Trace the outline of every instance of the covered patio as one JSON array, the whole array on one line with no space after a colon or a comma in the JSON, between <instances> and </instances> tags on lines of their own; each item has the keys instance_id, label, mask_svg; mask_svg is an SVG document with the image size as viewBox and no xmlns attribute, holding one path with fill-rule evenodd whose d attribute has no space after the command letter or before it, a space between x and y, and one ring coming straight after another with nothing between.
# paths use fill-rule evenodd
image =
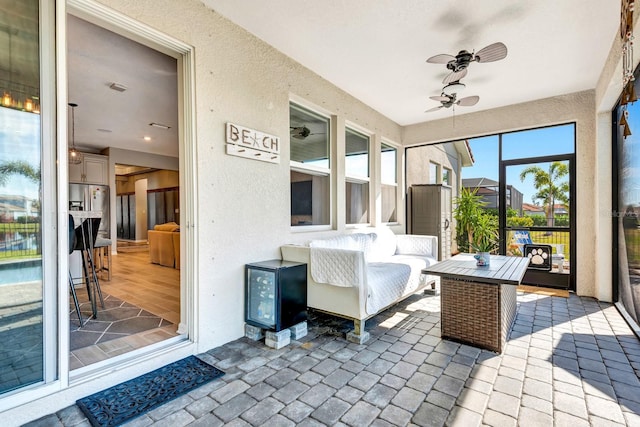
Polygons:
<instances>
[{"instance_id":1,"label":"covered patio","mask_svg":"<svg viewBox=\"0 0 640 427\"><path fill-rule=\"evenodd\" d=\"M204 360L225 371L226 375L133 421L130 426L229 425L319 426L323 425L430 426L453 425L536 426L640 425L640 342L613 305L572 294L568 298L518 292L516 317L504 354L499 354L440 339L440 297L417 294L371 320L371 340L362 346L345 341L343 331L348 325L334 318L313 314L307 336L279 350L268 348L262 342L241 338L198 355ZM29 426L67 426L88 425L88 421L75 405L33 422Z\"/></svg>"}]
</instances>

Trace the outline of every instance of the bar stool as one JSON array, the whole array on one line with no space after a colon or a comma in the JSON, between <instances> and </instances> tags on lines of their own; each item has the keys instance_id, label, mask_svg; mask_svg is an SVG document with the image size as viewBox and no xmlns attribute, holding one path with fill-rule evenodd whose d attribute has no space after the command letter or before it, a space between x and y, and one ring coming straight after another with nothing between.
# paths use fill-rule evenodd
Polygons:
<instances>
[{"instance_id":1,"label":"bar stool","mask_svg":"<svg viewBox=\"0 0 640 427\"><path fill-rule=\"evenodd\" d=\"M107 273L106 280L111 281L111 268L112 266L111 249L112 242L111 239L97 238L94 245L94 260L96 261L97 271L99 273L106 271Z\"/></svg>"},{"instance_id":2,"label":"bar stool","mask_svg":"<svg viewBox=\"0 0 640 427\"><path fill-rule=\"evenodd\" d=\"M72 254L75 248L76 242L75 225L73 217L69 214L68 225L68 229L69 247L68 249L69 255ZM79 322L81 328L84 325L77 295L73 281L71 270L69 270L69 280L70 290L74 301L75 307Z\"/></svg>"},{"instance_id":3,"label":"bar stool","mask_svg":"<svg viewBox=\"0 0 640 427\"><path fill-rule=\"evenodd\" d=\"M75 229L76 243L74 250L81 250L84 277L84 281L87 287L87 292L91 301L93 318L97 320L97 302L96 297L100 298L100 302L103 309L105 308L104 301L96 271L93 255L93 250L100 222L100 218L88 218L82 222L81 226Z\"/></svg>"}]
</instances>

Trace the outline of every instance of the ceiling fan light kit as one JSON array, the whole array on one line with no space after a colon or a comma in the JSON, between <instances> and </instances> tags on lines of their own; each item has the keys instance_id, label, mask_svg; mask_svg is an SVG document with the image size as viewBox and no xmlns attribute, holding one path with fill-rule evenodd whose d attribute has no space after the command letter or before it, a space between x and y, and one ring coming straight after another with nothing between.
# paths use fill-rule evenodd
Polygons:
<instances>
[{"instance_id":1,"label":"ceiling fan light kit","mask_svg":"<svg viewBox=\"0 0 640 427\"><path fill-rule=\"evenodd\" d=\"M440 102L442 105L424 111L429 112L436 111L442 108L449 108L457 105L464 106L472 106L477 104L479 100L479 96L473 96L457 99L457 94L467 87L459 81L467 75L468 66L473 62L483 63L490 62L494 62L503 59L507 56L507 46L500 42L496 42L487 46L475 53L464 50L459 51L457 55L439 54L428 58L425 62L437 64L446 64L446 68L451 71L442 81L446 85L441 92L441 96L432 96L430 99Z\"/></svg>"},{"instance_id":2,"label":"ceiling fan light kit","mask_svg":"<svg viewBox=\"0 0 640 427\"><path fill-rule=\"evenodd\" d=\"M466 85L458 81L451 83L447 85L442 89L442 93L446 95L450 95L458 93L465 89Z\"/></svg>"}]
</instances>

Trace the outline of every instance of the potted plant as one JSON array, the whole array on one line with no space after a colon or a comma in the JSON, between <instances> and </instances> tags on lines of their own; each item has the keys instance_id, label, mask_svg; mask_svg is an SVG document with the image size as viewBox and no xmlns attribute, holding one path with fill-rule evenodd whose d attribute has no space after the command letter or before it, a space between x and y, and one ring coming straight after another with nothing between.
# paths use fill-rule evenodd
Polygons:
<instances>
[{"instance_id":1,"label":"potted plant","mask_svg":"<svg viewBox=\"0 0 640 427\"><path fill-rule=\"evenodd\" d=\"M489 265L489 253L494 252L498 249L498 223L497 216L492 214L483 208L487 205L476 193L477 189L473 189L462 188L459 196L455 200L454 216L457 224L457 240L459 249L473 253L474 251L478 255L476 258L478 266L484 266Z\"/></svg>"},{"instance_id":2,"label":"potted plant","mask_svg":"<svg viewBox=\"0 0 640 427\"><path fill-rule=\"evenodd\" d=\"M498 233L494 218L491 215L485 214L477 216L474 226L474 239L470 246L476 253L475 257L477 266L490 266L490 253L495 252L498 248Z\"/></svg>"}]
</instances>

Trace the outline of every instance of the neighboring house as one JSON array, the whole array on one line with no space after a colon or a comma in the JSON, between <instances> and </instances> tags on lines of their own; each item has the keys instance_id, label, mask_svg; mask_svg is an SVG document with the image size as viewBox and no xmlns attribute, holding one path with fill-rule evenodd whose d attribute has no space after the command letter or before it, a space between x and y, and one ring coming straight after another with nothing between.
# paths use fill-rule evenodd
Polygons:
<instances>
[{"instance_id":1,"label":"neighboring house","mask_svg":"<svg viewBox=\"0 0 640 427\"><path fill-rule=\"evenodd\" d=\"M34 214L33 199L18 195L0 195L0 217L4 220L16 220L20 217L25 216L29 216Z\"/></svg>"},{"instance_id":2,"label":"neighboring house","mask_svg":"<svg viewBox=\"0 0 640 427\"><path fill-rule=\"evenodd\" d=\"M407 189L413 185L426 184L441 184L451 187L451 201L459 195L462 168L472 166L475 161L468 140L460 140L449 144L425 145L406 149L406 161ZM441 216L445 215L451 224L451 235L456 236L455 221L451 214L453 206L448 206L447 213L433 211L433 215ZM454 240L451 246L442 250L450 253L454 252L458 249Z\"/></svg>"},{"instance_id":3,"label":"neighboring house","mask_svg":"<svg viewBox=\"0 0 640 427\"><path fill-rule=\"evenodd\" d=\"M555 204L554 207L554 215L568 215L569 213L568 207L562 204Z\"/></svg>"},{"instance_id":4,"label":"neighboring house","mask_svg":"<svg viewBox=\"0 0 640 427\"><path fill-rule=\"evenodd\" d=\"M528 216L544 216L545 214L543 206L539 206L527 203L523 203L522 207L523 215Z\"/></svg>"},{"instance_id":5,"label":"neighboring house","mask_svg":"<svg viewBox=\"0 0 640 427\"><path fill-rule=\"evenodd\" d=\"M470 178L462 180L462 186L471 190L476 190L476 194L482 197L482 201L486 203L485 208L493 209L497 209L499 205L499 184L497 181L484 177L480 178ZM507 185L507 206L517 211L520 216L523 214L523 194L511 185Z\"/></svg>"},{"instance_id":6,"label":"neighboring house","mask_svg":"<svg viewBox=\"0 0 640 427\"><path fill-rule=\"evenodd\" d=\"M526 203L522 203L522 209L523 215L528 216L544 216L545 214L544 208L545 207ZM567 206L560 204L554 204L554 215L568 215L569 211Z\"/></svg>"}]
</instances>

